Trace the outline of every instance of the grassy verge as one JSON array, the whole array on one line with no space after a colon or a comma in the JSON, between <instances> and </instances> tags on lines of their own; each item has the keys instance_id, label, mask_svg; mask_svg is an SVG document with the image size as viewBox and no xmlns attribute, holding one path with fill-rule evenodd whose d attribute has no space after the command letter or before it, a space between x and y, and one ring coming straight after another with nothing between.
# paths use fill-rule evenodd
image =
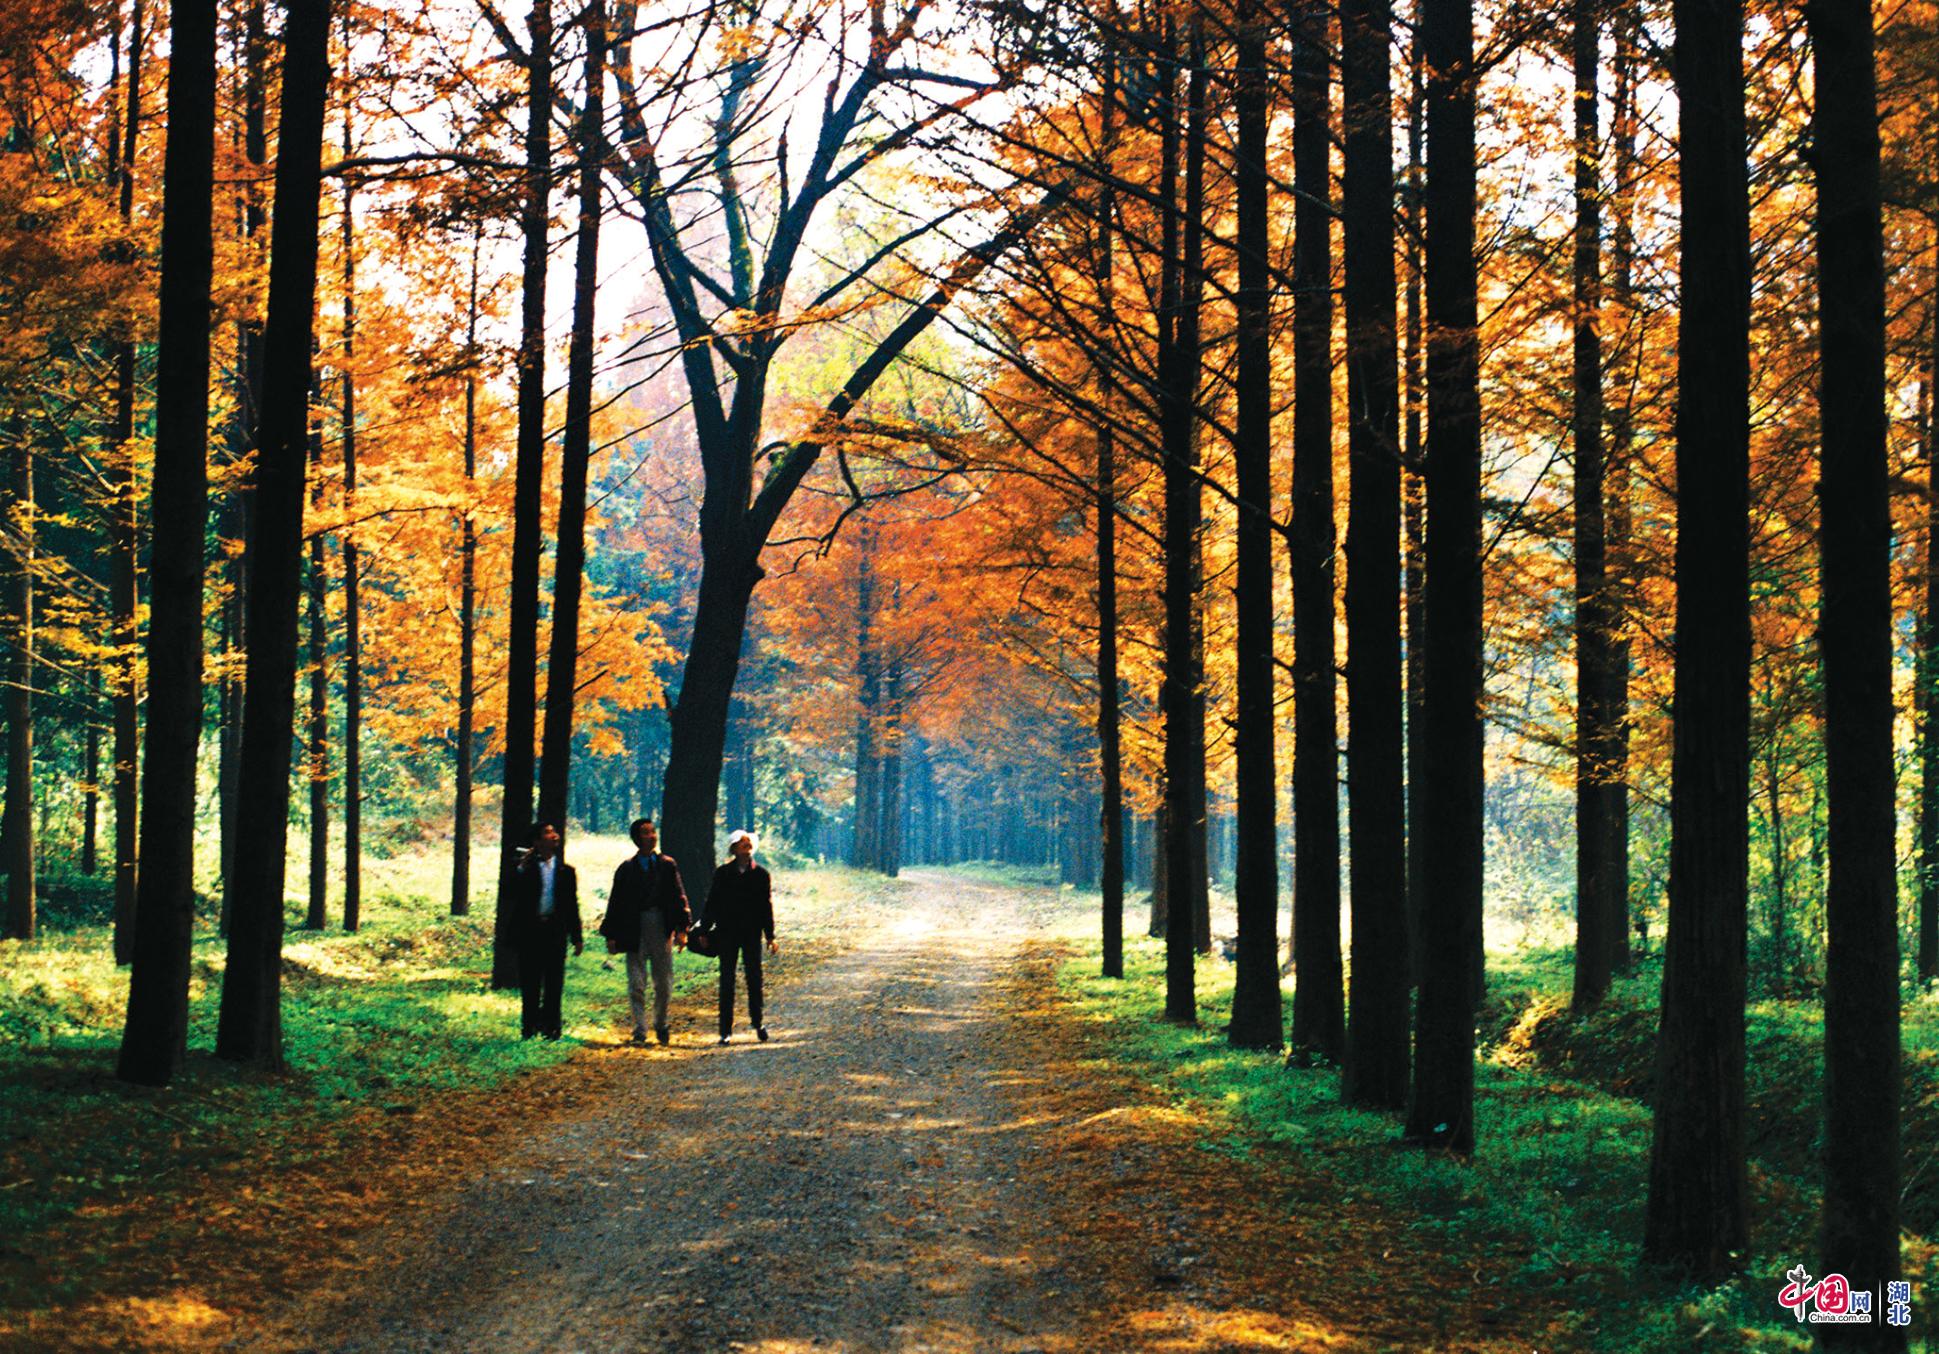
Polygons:
<instances>
[{"instance_id":1,"label":"grassy verge","mask_svg":"<svg viewBox=\"0 0 1939 1354\"><path fill-rule=\"evenodd\" d=\"M1197 973L1201 1028L1181 1029L1162 1023L1163 955L1159 943L1128 937L1124 982L1099 980L1096 940L1073 934L1074 953L1059 968L1059 987L1069 1011L1092 1026L1100 1059L1128 1068L1155 1093L1204 1117L1206 1151L1262 1155L1314 1180L1337 1198L1379 1198L1398 1227L1395 1262L1453 1264L1474 1274L1475 1292L1504 1306L1558 1305L1568 1312L1552 1328L1553 1349L1635 1354L1809 1349L1809 1337L1775 1301L1785 1269L1815 1254L1816 1199L1796 1181L1754 1169L1754 1213L1759 1223L1743 1278L1710 1290L1676 1284L1637 1266L1650 1136L1649 1112L1638 1102L1576 1081L1485 1059L1477 1069L1478 1152L1469 1166L1393 1147L1398 1120L1343 1107L1331 1069L1290 1069L1276 1056L1231 1050L1221 1035L1230 1010L1232 968L1217 959L1201 960ZM1932 1327L1920 1304L1938 1277L1932 1248L1914 1237L1908 1245L1908 1270L1915 1279L1914 1338Z\"/></svg>"},{"instance_id":2,"label":"grassy verge","mask_svg":"<svg viewBox=\"0 0 1939 1354\"><path fill-rule=\"evenodd\" d=\"M564 1040L520 1041L517 993L489 991L490 907L462 919L446 915L446 856L432 848L373 864L365 877L365 923L358 933L290 931L285 949L284 1024L289 1072L275 1077L244 1071L211 1057L224 945L208 924L198 926L194 950L189 1063L174 1085L159 1091L122 1085L113 1078L128 977L111 963L107 930L96 924L47 933L33 944L0 943L0 1345L16 1318L177 1277L182 1258L155 1249L174 1240L193 1250L221 1240L208 1230L243 1200L273 1191L298 1171L333 1186L365 1175L369 1153L404 1126L428 1124L445 1105L531 1080L529 1075L622 1040L629 1022L623 965L594 934L612 868L630 849L618 838L575 842L589 947L567 965ZM825 868L777 876L777 912L784 949L772 968L776 981L836 949L856 909L883 900L893 886ZM675 1031L711 1030L713 960L675 958ZM150 1255L129 1243L136 1233L148 1239ZM300 1232L276 1244L302 1246ZM467 1103L466 1115L496 1108Z\"/></svg>"},{"instance_id":3,"label":"grassy verge","mask_svg":"<svg viewBox=\"0 0 1939 1354\"><path fill-rule=\"evenodd\" d=\"M1488 1002L1482 1014L1482 1037L1498 1060L1549 1077L1568 1077L1623 1097L1647 1101L1651 1091L1661 969L1659 960L1615 981L1603 1005L1582 1017L1569 1012L1573 952L1561 948L1526 952L1507 959L1491 959ZM1747 1009L1747 1148L1762 1169L1807 1191L1816 1187L1823 1103L1823 1010L1819 1002L1754 1000ZM1939 1233L1939 1000L1923 995L1903 1007L1902 1136L1907 1156L1901 1207L1903 1227L1923 1237Z\"/></svg>"}]
</instances>

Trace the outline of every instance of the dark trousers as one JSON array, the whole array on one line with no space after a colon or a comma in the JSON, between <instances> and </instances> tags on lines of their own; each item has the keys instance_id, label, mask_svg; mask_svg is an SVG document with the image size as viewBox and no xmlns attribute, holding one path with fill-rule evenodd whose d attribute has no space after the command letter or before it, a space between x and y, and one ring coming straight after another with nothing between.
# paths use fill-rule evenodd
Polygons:
<instances>
[{"instance_id":1,"label":"dark trousers","mask_svg":"<svg viewBox=\"0 0 1939 1354\"><path fill-rule=\"evenodd\" d=\"M524 1038L537 1034L557 1039L562 1031L561 999L567 944L566 928L554 922L540 922L523 937L518 947L518 965L521 994L521 1025Z\"/></svg>"},{"instance_id":2,"label":"dark trousers","mask_svg":"<svg viewBox=\"0 0 1939 1354\"><path fill-rule=\"evenodd\" d=\"M732 1032L735 991L735 974L737 958L744 964L746 973L749 1020L756 1027L763 1025L762 935L757 931L743 937L723 936L723 947L719 957L719 1034L724 1038Z\"/></svg>"}]
</instances>

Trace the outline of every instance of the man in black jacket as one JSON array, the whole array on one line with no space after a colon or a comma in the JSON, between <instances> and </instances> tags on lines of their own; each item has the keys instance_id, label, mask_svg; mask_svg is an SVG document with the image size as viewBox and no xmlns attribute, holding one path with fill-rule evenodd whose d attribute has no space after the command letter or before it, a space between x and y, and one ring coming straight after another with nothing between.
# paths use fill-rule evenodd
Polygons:
<instances>
[{"instance_id":1,"label":"man in black jacket","mask_svg":"<svg viewBox=\"0 0 1939 1354\"><path fill-rule=\"evenodd\" d=\"M645 1044L645 992L649 970L654 992L654 1033L661 1046L669 1043L668 1016L673 944L683 943L692 920L677 863L657 850L657 830L651 819L641 818L633 822L630 834L639 852L618 867L613 881L607 911L599 929L613 953L625 953L634 1045Z\"/></svg>"},{"instance_id":2,"label":"man in black jacket","mask_svg":"<svg viewBox=\"0 0 1939 1354\"><path fill-rule=\"evenodd\" d=\"M769 872L752 861L757 838L750 831L738 830L729 836L730 860L715 871L703 909L705 924L719 935L719 1043L728 1044L732 1029L736 963L745 964L750 1020L760 1041L769 1039L763 1020L762 960L761 941L765 937L768 954L777 953Z\"/></svg>"},{"instance_id":3,"label":"man in black jacket","mask_svg":"<svg viewBox=\"0 0 1939 1354\"><path fill-rule=\"evenodd\" d=\"M522 1036L557 1040L562 1034L561 998L567 943L571 944L575 954L584 952L574 870L558 858L561 837L556 825L542 822L533 825L529 849L514 870L512 882L512 926L518 961L522 1010Z\"/></svg>"}]
</instances>

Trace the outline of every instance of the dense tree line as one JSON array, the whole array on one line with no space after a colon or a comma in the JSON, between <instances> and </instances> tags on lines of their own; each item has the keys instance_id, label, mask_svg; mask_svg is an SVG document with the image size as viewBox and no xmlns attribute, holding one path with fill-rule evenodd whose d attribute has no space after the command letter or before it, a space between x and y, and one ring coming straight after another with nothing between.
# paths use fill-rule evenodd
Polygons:
<instances>
[{"instance_id":1,"label":"dense tree line","mask_svg":"<svg viewBox=\"0 0 1939 1354\"><path fill-rule=\"evenodd\" d=\"M1536 859L1572 905L1575 1010L1591 1012L1659 930L1663 963L1646 1256L1712 1278L1748 1244L1744 1019L1754 976L1779 996L1821 991L1825 1010L1825 1264L1872 1283L1897 1274L1899 1004L1909 982L1939 977L1934 353L1930 7L1884 22L1852 0L1643 4L1066 5L943 18L923 7L833 6L808 31L757 6L438 2L389 23L343 1L27 1L0 21L4 340L6 803L0 824L8 935L33 939L47 882L99 875L130 989L121 1076L166 1084L183 1062L201 844L227 949L217 1054L275 1069L291 828L309 837L306 926L329 925L333 815L342 836L340 925L360 924L362 861L389 822L451 822L453 913L469 909L476 790L497 792L498 985L516 981L503 942L505 880L533 815L596 833L657 809L669 851L699 869L727 825L768 829L779 849L893 875L907 864L1000 860L1099 890L1105 973L1121 976L1129 894L1166 945L1165 1018L1198 1021L1197 969L1231 900L1235 1044L1340 1066L1343 1098L1394 1115L1405 1143L1462 1157L1488 1148L1473 1095L1484 936L1511 860ZM1566 800L1559 843L1501 806L1529 783ZM1898 786L1895 673L1904 667L1920 785ZM621 298L611 258L635 247L652 282ZM1902 810L1918 863L1899 877Z\"/></svg>"}]
</instances>

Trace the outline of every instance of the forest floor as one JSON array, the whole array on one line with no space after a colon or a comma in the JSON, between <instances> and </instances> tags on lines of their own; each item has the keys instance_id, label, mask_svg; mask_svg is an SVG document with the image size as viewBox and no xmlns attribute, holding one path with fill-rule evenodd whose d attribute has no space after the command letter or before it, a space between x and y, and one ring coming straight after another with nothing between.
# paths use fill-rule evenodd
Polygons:
<instances>
[{"instance_id":1,"label":"forest floor","mask_svg":"<svg viewBox=\"0 0 1939 1354\"><path fill-rule=\"evenodd\" d=\"M743 1025L730 1047L715 1048L708 993L681 997L673 1046L641 1050L589 1039L569 1063L525 1073L494 1094L447 1093L412 1114L377 1115L297 1172L227 1169L223 1193L200 1203L207 1231L146 1252L146 1283L28 1314L0 1332L23 1347L188 1349L845 1351L1346 1350L1546 1351L1561 1298L1506 1305L1449 1255L1391 1225L1401 1203L1337 1190L1325 1174L1282 1152L1216 1150L1208 1113L1101 1059L1099 1023L1082 1017L1059 977L1074 929L1096 914L1067 895L947 874L915 872L853 908L812 964L785 964L769 1005L770 1043L757 1043ZM222 1226L238 1214L258 1214L256 1227Z\"/></svg>"},{"instance_id":2,"label":"forest floor","mask_svg":"<svg viewBox=\"0 0 1939 1354\"><path fill-rule=\"evenodd\" d=\"M1809 1201L1759 1183L1760 1213L1783 1221L1743 1280L1706 1292L1638 1271L1633 1248L1648 1112L1632 1100L1485 1058L1478 1073L1482 1145L1472 1166L1392 1149L1396 1120L1340 1106L1336 1073L1225 1047L1231 966L1201 959L1197 1029L1160 1022L1162 945L1133 934L1124 982L1097 979L1096 898L972 867L887 880L830 870L778 876L783 954L770 964L769 1043L741 1025L731 1046L715 1047L710 964L682 958L671 1048L624 1047L624 988L588 954L568 983L568 1035L551 1064L504 1034L510 997L441 998L447 1026L400 1027L398 1044L459 1043L428 1079L384 1049L359 1082L334 1063L258 1087L200 1063L170 1101L96 1085L105 1050L69 1049L37 1104L85 1088L89 1118L69 1119L75 1137L146 1136L130 1165L57 1209L25 1210L0 1246L0 1349L894 1351L1471 1351L1475 1354L1805 1349L1763 1271L1808 1255ZM314 1060L343 1042L347 1009L412 1009L387 987L477 991L477 956L320 989L305 976L294 990ZM450 921L400 914L398 936L334 937L309 962L342 970L370 948L423 952ZM62 1125L34 1110L0 1122L0 1175L25 1175ZM65 1162L63 1180L101 1169L99 1151ZM234 1125L266 1125L253 1152ZM451 1076L470 1058L477 1084Z\"/></svg>"}]
</instances>

